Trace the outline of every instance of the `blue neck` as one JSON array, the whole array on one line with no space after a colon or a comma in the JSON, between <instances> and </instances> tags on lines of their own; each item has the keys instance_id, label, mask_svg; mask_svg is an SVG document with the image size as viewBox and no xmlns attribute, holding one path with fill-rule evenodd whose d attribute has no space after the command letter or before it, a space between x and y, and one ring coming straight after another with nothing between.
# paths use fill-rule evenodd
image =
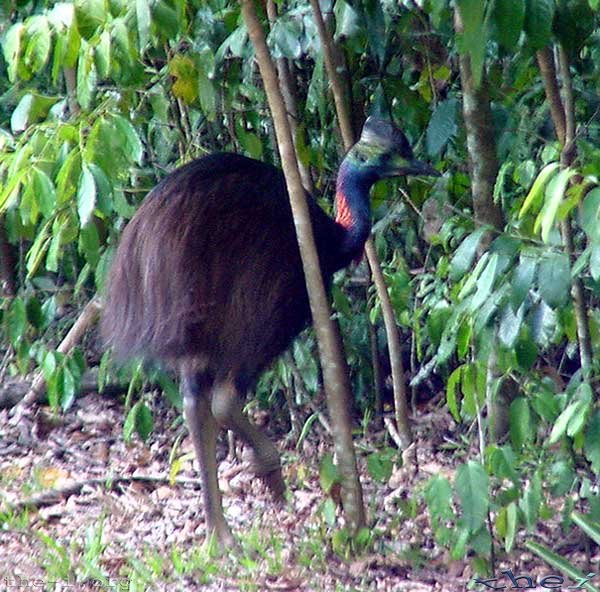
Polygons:
<instances>
[{"instance_id":1,"label":"blue neck","mask_svg":"<svg viewBox=\"0 0 600 592\"><path fill-rule=\"evenodd\" d=\"M338 174L336 188L336 200L337 212L336 221L345 229L345 235L342 246L342 253L352 259L360 256L371 229L371 218L369 194L371 187L378 177L372 172L366 172L347 158L341 164Z\"/></svg>"}]
</instances>

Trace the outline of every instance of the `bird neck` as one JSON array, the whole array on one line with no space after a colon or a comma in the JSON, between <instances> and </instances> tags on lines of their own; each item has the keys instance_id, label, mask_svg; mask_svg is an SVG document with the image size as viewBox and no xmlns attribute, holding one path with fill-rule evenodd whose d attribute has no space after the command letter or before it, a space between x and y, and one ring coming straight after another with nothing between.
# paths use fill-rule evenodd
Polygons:
<instances>
[{"instance_id":1,"label":"bird neck","mask_svg":"<svg viewBox=\"0 0 600 592\"><path fill-rule=\"evenodd\" d=\"M335 221L345 230L345 236L342 248L343 253L349 255L351 260L359 256L370 233L371 225L369 194L370 189L375 180L371 175L367 174L357 165L348 158L342 162L339 170L336 187L336 216Z\"/></svg>"}]
</instances>

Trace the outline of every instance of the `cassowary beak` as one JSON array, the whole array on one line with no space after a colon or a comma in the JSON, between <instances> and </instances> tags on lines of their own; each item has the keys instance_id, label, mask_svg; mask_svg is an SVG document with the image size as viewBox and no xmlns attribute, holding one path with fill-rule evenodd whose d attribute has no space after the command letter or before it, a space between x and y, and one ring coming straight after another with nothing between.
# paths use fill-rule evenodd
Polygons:
<instances>
[{"instance_id":1,"label":"cassowary beak","mask_svg":"<svg viewBox=\"0 0 600 592\"><path fill-rule=\"evenodd\" d=\"M402 174L406 175L417 176L425 176L440 177L442 174L430 165L430 164L414 159L413 160L407 161L405 166L403 168Z\"/></svg>"}]
</instances>

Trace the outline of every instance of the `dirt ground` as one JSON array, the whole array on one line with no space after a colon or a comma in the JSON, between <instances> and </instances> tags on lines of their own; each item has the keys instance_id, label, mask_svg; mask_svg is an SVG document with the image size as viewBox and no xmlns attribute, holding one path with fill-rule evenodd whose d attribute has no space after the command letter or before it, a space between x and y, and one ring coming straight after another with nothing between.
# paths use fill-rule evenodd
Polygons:
<instances>
[{"instance_id":1,"label":"dirt ground","mask_svg":"<svg viewBox=\"0 0 600 592\"><path fill-rule=\"evenodd\" d=\"M245 471L244 451L238 445L238 459L228 459L226 438L220 442L220 481L227 518L243 548L236 557L207 558L201 496L192 461L191 444L179 414L158 398L153 409L155 428L146 444L136 437L127 445L122 438L123 402L94 393L78 400L64 416L56 417L43 407L13 426L6 411L0 412L0 590L82 590L298 590L433 591L484 590L490 588L474 582L471 561L454 561L435 544L419 492L430 475L440 473L452 478L455 466L471 453L456 446L455 425L444 407L431 402L414 417L418 467L396 469L386 483L375 482L368 476L365 459L375 440L386 437L384 432L357 438L365 501L375 542L367 554L354 559L341 557L331 549L331 532L323 506L326 496L319 485L319 462L329 438L317 422L299 452L293 440L280 441L288 493L285 505L275 506L261 484ZM529 553L518 550L500 562L496 574L504 570L539 578L557 573ZM38 507L25 512L13 507L33 502ZM494 585L512 587L506 575ZM179 468L173 484L169 478L174 466ZM52 490L70 494L52 498Z\"/></svg>"}]
</instances>

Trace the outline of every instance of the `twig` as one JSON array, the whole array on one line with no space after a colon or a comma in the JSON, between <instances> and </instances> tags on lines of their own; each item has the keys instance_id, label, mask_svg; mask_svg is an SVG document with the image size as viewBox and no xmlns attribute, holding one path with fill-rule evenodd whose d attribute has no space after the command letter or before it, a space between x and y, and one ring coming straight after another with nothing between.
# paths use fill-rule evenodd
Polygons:
<instances>
[{"instance_id":1,"label":"twig","mask_svg":"<svg viewBox=\"0 0 600 592\"><path fill-rule=\"evenodd\" d=\"M65 354L70 352L81 339L90 326L95 323L99 316L101 309L101 305L98 298L93 298L85 307L80 315L63 340L57 348L57 352ZM39 371L32 383L31 387L23 399L13 410L14 415L11 421L13 425L19 422L25 410L38 400L40 396L44 391L46 385L43 373Z\"/></svg>"},{"instance_id":2,"label":"twig","mask_svg":"<svg viewBox=\"0 0 600 592\"><path fill-rule=\"evenodd\" d=\"M170 484L199 487L200 483L200 479L184 478L176 478L174 481L167 477L148 475L133 475L131 476L122 476L99 478L91 478L79 481L75 481L69 482L60 487L51 490L47 490L24 500L13 503L6 501L0 509L3 512L9 511L16 512L26 509L35 509L55 504L70 496L79 494L84 487L92 487L103 486L110 490L115 490L118 485L126 484L136 482L146 483L155 485Z\"/></svg>"}]
</instances>

